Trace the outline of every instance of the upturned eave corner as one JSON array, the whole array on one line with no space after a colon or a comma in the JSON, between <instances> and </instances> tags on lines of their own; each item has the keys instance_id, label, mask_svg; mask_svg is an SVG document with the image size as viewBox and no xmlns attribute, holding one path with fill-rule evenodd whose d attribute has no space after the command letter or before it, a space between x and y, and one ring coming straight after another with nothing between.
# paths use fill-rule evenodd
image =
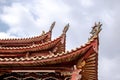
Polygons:
<instances>
[{"instance_id":1,"label":"upturned eave corner","mask_svg":"<svg viewBox=\"0 0 120 80\"><path fill-rule=\"evenodd\" d=\"M93 48L98 54L99 44L99 33L101 32L102 28L101 29L102 24L99 22L97 23L95 22L94 26L93 26L91 31L90 34L91 35L89 39L88 38L88 43L92 42L93 41L94 41Z\"/></svg>"}]
</instances>

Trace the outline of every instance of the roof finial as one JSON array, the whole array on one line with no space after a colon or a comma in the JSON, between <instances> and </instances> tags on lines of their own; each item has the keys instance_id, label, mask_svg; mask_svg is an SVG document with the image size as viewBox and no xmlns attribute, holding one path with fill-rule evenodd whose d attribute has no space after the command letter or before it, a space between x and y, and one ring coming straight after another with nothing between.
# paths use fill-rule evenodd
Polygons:
<instances>
[{"instance_id":1,"label":"roof finial","mask_svg":"<svg viewBox=\"0 0 120 80\"><path fill-rule=\"evenodd\" d=\"M69 27L69 23L64 27L63 34L66 34L67 30L68 32Z\"/></svg>"},{"instance_id":2,"label":"roof finial","mask_svg":"<svg viewBox=\"0 0 120 80\"><path fill-rule=\"evenodd\" d=\"M98 36L99 32L103 29L101 29L102 24L100 22L96 23L95 21L95 25L92 27L92 31L89 33L92 35L90 39L96 36Z\"/></svg>"},{"instance_id":3,"label":"roof finial","mask_svg":"<svg viewBox=\"0 0 120 80\"><path fill-rule=\"evenodd\" d=\"M49 31L51 32L54 27L56 22L54 21L51 25Z\"/></svg>"},{"instance_id":4,"label":"roof finial","mask_svg":"<svg viewBox=\"0 0 120 80\"><path fill-rule=\"evenodd\" d=\"M95 25L93 27L91 32L89 32L93 35L98 35L98 34L102 29L101 28L102 24L100 22L96 23L95 21Z\"/></svg>"}]
</instances>

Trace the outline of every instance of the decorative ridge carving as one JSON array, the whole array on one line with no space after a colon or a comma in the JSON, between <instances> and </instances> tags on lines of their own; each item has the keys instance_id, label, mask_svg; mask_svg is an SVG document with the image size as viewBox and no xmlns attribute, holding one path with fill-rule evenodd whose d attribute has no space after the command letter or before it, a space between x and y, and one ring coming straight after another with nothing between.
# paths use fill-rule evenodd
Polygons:
<instances>
[{"instance_id":1,"label":"decorative ridge carving","mask_svg":"<svg viewBox=\"0 0 120 80\"><path fill-rule=\"evenodd\" d=\"M63 34L66 34L67 30L68 32L69 27L69 23L64 27L63 32Z\"/></svg>"},{"instance_id":2,"label":"decorative ridge carving","mask_svg":"<svg viewBox=\"0 0 120 80\"><path fill-rule=\"evenodd\" d=\"M50 32L52 32L52 30L54 27L56 22L54 21L51 25L49 31Z\"/></svg>"},{"instance_id":3,"label":"decorative ridge carving","mask_svg":"<svg viewBox=\"0 0 120 80\"><path fill-rule=\"evenodd\" d=\"M92 31L90 32L91 36L89 39L89 40L93 40L91 39L98 37L99 34L102 29L101 27L102 25L100 22L96 23L95 21L95 25L92 27Z\"/></svg>"}]
</instances>

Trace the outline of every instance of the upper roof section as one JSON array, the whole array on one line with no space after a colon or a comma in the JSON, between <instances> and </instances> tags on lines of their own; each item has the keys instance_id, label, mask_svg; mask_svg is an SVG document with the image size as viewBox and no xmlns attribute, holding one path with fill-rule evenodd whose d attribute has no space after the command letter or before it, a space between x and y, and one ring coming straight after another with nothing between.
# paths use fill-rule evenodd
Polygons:
<instances>
[{"instance_id":1,"label":"upper roof section","mask_svg":"<svg viewBox=\"0 0 120 80\"><path fill-rule=\"evenodd\" d=\"M43 30L43 33L41 35L33 37L25 38L18 38L4 39L0 39L0 46L7 47L16 47L25 46L23 47L28 46L35 44L40 44L51 40L52 29L54 28L55 24L55 23L54 21L50 27L49 31L45 33Z\"/></svg>"},{"instance_id":2,"label":"upper roof section","mask_svg":"<svg viewBox=\"0 0 120 80\"><path fill-rule=\"evenodd\" d=\"M25 46L21 46L19 45L23 43L17 44L17 38L16 41L15 39L16 43L14 41L14 45L16 46L5 46L5 42L3 46L0 46L0 53L21 53L30 52L34 52L39 51L37 52L44 51L49 51L50 53L50 51L55 53L56 52L64 52L65 51L66 39L66 33L69 27L69 24L68 24L64 27L63 32L58 38L57 38L53 40L48 40L47 42L47 40L43 42L42 40L40 44L40 41L39 43L35 43L34 41L34 44L32 40L31 43L32 44ZM40 35L42 36L38 38L41 38L43 40L47 39L45 38L48 33L47 33L43 35ZM52 29L54 24L56 23L52 24L51 28L50 28L49 32L51 32ZM10 40L7 40L9 45L12 44L8 41ZM28 43L24 42L23 41L24 45ZM33 39L28 39L31 40Z\"/></svg>"}]
</instances>

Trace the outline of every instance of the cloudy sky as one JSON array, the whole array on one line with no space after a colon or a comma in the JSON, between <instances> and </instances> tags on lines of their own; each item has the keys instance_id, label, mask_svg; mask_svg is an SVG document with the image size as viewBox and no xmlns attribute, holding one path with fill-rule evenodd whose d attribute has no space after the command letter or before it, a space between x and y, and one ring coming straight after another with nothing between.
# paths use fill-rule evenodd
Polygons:
<instances>
[{"instance_id":1,"label":"cloudy sky","mask_svg":"<svg viewBox=\"0 0 120 80\"><path fill-rule=\"evenodd\" d=\"M68 22L70 25L70 27L67 33L67 44L66 46L67 50L78 47L86 42L87 42L91 28L94 24L94 22L99 22L99 21L103 24L101 33L100 34L100 39L99 60L99 80L120 80L120 45L119 47L120 35L119 37L120 32L119 28L120 20L120 8L120 0L0 0L0 38L25 37L29 37L39 35L41 34L42 30L48 31L50 26L53 21L56 21L56 25L53 31L52 39L56 38L57 37L61 34L64 27Z\"/></svg>"}]
</instances>

